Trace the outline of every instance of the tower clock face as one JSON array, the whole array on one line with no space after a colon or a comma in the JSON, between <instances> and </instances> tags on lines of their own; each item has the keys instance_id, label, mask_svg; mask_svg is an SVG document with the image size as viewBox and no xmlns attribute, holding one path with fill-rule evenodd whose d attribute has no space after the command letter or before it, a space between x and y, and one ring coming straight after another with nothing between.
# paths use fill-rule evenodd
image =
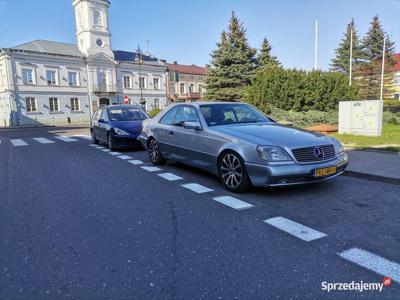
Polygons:
<instances>
[{"instance_id":1,"label":"tower clock face","mask_svg":"<svg viewBox=\"0 0 400 300\"><path fill-rule=\"evenodd\" d=\"M99 47L102 47L103 46L103 42L102 39L98 39L97 38L96 43Z\"/></svg>"}]
</instances>

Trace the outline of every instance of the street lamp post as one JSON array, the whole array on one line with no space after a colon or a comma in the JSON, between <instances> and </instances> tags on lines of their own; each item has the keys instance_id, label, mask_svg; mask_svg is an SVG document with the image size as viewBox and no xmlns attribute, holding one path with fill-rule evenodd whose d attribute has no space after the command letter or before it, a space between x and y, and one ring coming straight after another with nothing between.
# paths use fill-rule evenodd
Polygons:
<instances>
[{"instance_id":1,"label":"street lamp post","mask_svg":"<svg viewBox=\"0 0 400 300\"><path fill-rule=\"evenodd\" d=\"M143 86L141 81L142 75L142 70L141 66L143 62L142 58L142 54L139 45L137 50L135 59L139 66L139 79L140 97L140 103L141 105L145 104L145 102L143 98Z\"/></svg>"}]
</instances>

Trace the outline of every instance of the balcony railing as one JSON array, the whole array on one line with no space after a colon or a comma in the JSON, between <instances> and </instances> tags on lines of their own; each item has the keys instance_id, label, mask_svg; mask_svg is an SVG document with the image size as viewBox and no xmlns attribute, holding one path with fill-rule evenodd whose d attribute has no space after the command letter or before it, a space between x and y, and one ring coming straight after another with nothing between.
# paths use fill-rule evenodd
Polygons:
<instances>
[{"instance_id":1,"label":"balcony railing","mask_svg":"<svg viewBox=\"0 0 400 300\"><path fill-rule=\"evenodd\" d=\"M115 85L109 85L99 84L95 84L93 88L93 92L96 94L113 94L117 93L117 89Z\"/></svg>"}]
</instances>

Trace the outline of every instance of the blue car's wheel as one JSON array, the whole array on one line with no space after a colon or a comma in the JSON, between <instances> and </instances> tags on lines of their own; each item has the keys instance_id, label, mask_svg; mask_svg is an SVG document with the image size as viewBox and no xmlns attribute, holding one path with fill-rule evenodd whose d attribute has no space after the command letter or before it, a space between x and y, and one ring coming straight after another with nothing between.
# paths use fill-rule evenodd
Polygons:
<instances>
[{"instance_id":1,"label":"blue car's wheel","mask_svg":"<svg viewBox=\"0 0 400 300\"><path fill-rule=\"evenodd\" d=\"M108 136L107 140L108 144L108 148L112 151L116 150L115 149L113 137L112 133L109 133Z\"/></svg>"}]
</instances>

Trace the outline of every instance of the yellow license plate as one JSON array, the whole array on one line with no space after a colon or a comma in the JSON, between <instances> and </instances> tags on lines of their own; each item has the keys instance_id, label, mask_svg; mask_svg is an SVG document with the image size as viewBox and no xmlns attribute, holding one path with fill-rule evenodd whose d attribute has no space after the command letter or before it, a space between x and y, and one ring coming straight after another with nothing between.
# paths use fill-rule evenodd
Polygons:
<instances>
[{"instance_id":1,"label":"yellow license plate","mask_svg":"<svg viewBox=\"0 0 400 300\"><path fill-rule=\"evenodd\" d=\"M336 173L337 171L337 167L335 166L332 167L324 168L314 170L314 177L323 177L331 175Z\"/></svg>"}]
</instances>

